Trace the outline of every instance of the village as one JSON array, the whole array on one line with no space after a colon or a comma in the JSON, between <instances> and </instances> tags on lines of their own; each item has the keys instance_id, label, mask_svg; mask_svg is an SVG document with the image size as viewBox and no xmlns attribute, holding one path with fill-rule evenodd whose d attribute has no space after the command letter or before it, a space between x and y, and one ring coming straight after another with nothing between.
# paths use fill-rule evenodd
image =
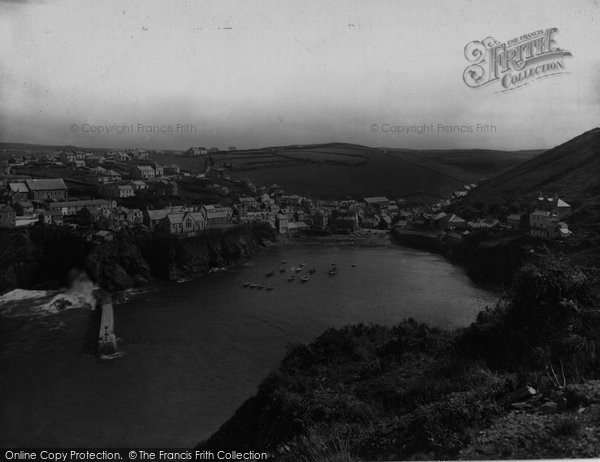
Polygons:
<instances>
[{"instance_id":1,"label":"village","mask_svg":"<svg viewBox=\"0 0 600 462\"><path fill-rule=\"evenodd\" d=\"M220 152L217 148L192 148L174 155L198 158L201 173L184 171L175 164L164 166L150 159L150 153L142 149L109 152L105 154L80 151L62 151L42 156L14 156L0 164L0 228L19 228L36 225L61 225L84 231L90 239L109 240L120 230L133 227L152 232L162 232L183 238L196 236L207 230L224 229L250 222L268 223L278 234L287 236L341 234L352 235L370 230L393 230L395 237L436 241L445 240L458 243L475 230L489 228L524 231L535 237L550 239L564 239L572 234L563 218L570 213L571 207L556 194L547 198L541 192L535 203L529 204L519 212L496 216L490 214L470 220L450 212L479 185L467 183L448 198L425 204L411 202L409 198L366 197L331 200L285 193L277 184L255 186L249 181L230 177L225 170L228 165L215 162L211 155ZM219 202L184 200L179 196L179 185L183 182L190 184L201 182L200 189L208 190L219 198ZM40 173L63 172L65 178L41 177ZM73 188L78 194L83 190L85 195L73 196ZM227 152L235 151L236 147L229 147Z\"/></svg>"}]
</instances>

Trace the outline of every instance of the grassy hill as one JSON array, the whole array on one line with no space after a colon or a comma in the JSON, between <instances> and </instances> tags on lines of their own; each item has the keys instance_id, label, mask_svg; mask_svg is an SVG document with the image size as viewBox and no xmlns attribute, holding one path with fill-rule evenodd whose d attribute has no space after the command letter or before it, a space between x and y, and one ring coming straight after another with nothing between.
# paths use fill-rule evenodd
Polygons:
<instances>
[{"instance_id":1,"label":"grassy hill","mask_svg":"<svg viewBox=\"0 0 600 462\"><path fill-rule=\"evenodd\" d=\"M557 193L573 207L572 219L580 223L597 223L600 215L600 128L596 128L511 168L491 178L478 188L465 200L465 204L474 204L478 202L505 204L524 198L531 199L540 191L547 195Z\"/></svg>"},{"instance_id":2,"label":"grassy hill","mask_svg":"<svg viewBox=\"0 0 600 462\"><path fill-rule=\"evenodd\" d=\"M291 146L224 153L214 156L217 165L230 167L231 175L248 179L257 185L276 183L290 193L311 194L323 197L341 198L347 196L384 195L395 198L421 193L435 199L448 196L451 192L462 187L466 183L475 182L502 169L511 167L533 156L536 152L511 152L483 150L445 151L413 151L376 148L340 143L333 143L323 145Z\"/></svg>"},{"instance_id":3,"label":"grassy hill","mask_svg":"<svg viewBox=\"0 0 600 462\"><path fill-rule=\"evenodd\" d=\"M441 197L446 197L466 183L476 182L497 172L512 167L529 159L537 153L536 151L520 151L514 152L483 150L408 150L384 148L376 148L344 143L330 143L315 145L296 145L269 147L211 154L216 166L225 168L231 176L249 180L257 185L278 183L286 192L334 198L350 196L386 195L392 198L407 197L417 201L435 201ZM48 146L11 143L1 143L0 159L19 154L30 154L35 155L67 149L79 149L87 151L102 152L109 150L102 148L81 148L70 146ZM183 170L198 171L204 169L204 162L200 158L176 156L170 150L159 153L150 152L151 159L165 165L178 164Z\"/></svg>"},{"instance_id":4,"label":"grassy hill","mask_svg":"<svg viewBox=\"0 0 600 462\"><path fill-rule=\"evenodd\" d=\"M400 151L400 154L412 158L417 162L435 168L439 168L443 167L446 172L459 177L467 177L475 175L482 177L489 176L505 170L530 159L535 156L544 152L544 150L500 151L477 149L470 150L420 150ZM394 153L399 150L388 151Z\"/></svg>"}]
</instances>

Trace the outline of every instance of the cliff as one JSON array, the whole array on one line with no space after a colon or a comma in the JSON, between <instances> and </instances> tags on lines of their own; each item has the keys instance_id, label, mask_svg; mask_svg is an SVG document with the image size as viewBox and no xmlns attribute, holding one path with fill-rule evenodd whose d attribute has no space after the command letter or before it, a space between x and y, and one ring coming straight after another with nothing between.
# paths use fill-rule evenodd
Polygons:
<instances>
[{"instance_id":1,"label":"cliff","mask_svg":"<svg viewBox=\"0 0 600 462\"><path fill-rule=\"evenodd\" d=\"M87 240L81 233L66 227L50 226L36 226L25 229L0 229L0 265L4 270L0 276L0 294L13 289L39 287L54 288L68 285L70 270L75 269L84 270L95 283L111 292L143 285L152 279L173 280L198 276L212 268L234 264L242 258L253 256L264 247L266 241L275 241L275 234L268 225L251 224L220 231L209 231L197 237L180 239L173 236L136 230L126 230L116 234L112 241L95 242Z\"/></svg>"},{"instance_id":2,"label":"cliff","mask_svg":"<svg viewBox=\"0 0 600 462\"><path fill-rule=\"evenodd\" d=\"M179 240L175 236L154 234L136 235L135 244L149 265L152 276L159 279L174 280L196 276L207 272L210 268L227 266L234 264L243 258L255 255L265 246L265 242L275 240L275 233L268 225L259 223L237 227L224 231L208 231L201 236Z\"/></svg>"}]
</instances>

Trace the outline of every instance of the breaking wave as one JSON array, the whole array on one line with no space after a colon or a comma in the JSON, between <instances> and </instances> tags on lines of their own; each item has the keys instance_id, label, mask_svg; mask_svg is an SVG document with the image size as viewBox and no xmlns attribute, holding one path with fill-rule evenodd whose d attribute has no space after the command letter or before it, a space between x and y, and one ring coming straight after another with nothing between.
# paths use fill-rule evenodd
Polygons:
<instances>
[{"instance_id":1,"label":"breaking wave","mask_svg":"<svg viewBox=\"0 0 600 462\"><path fill-rule=\"evenodd\" d=\"M70 287L60 290L33 290L15 289L0 297L0 313L5 316L10 317L38 315L44 316L58 313L65 310L81 308L94 309L96 304L94 292L98 287L90 280L85 272L73 270L70 275Z\"/></svg>"}]
</instances>

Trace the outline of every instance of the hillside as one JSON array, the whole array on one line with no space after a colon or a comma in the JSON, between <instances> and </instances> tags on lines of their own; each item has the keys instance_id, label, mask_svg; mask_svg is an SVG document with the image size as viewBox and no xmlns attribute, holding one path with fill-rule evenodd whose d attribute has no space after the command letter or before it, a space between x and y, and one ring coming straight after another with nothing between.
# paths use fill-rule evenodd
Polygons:
<instances>
[{"instance_id":1,"label":"hillside","mask_svg":"<svg viewBox=\"0 0 600 462\"><path fill-rule=\"evenodd\" d=\"M532 199L539 190L548 195L556 192L573 207L572 221L579 223L599 223L600 212L600 127L585 133L507 170L491 178L474 191L465 201L465 205L473 205L479 202L487 204L508 204L522 198Z\"/></svg>"},{"instance_id":2,"label":"hillside","mask_svg":"<svg viewBox=\"0 0 600 462\"><path fill-rule=\"evenodd\" d=\"M477 149L471 149L468 150L388 150L388 153L394 153L399 152L401 155L409 157L421 164L435 168L443 167L445 172L458 177L467 177L476 174L480 178L484 178L513 167L538 155L544 152L544 150L504 151L500 151Z\"/></svg>"},{"instance_id":3,"label":"hillside","mask_svg":"<svg viewBox=\"0 0 600 462\"><path fill-rule=\"evenodd\" d=\"M393 198L403 197L419 202L431 202L447 197L454 191L462 188L464 184L473 183L528 160L540 151L500 151L477 149L455 150L415 150L384 148L375 148L345 143L328 143L326 144L280 146L213 153L211 157L216 167L223 167L230 176L249 180L256 185L279 184L286 192L291 193L340 199L350 195L359 198L365 196L384 195ZM40 155L45 152L54 152L66 149L79 149L87 151L102 152L110 150L102 148L78 148L71 146L48 146L11 143L1 143L0 160L20 154ZM165 165L178 164L183 170L200 172L204 167L204 160L197 157L176 156L172 151L150 152L150 159Z\"/></svg>"},{"instance_id":4,"label":"hillside","mask_svg":"<svg viewBox=\"0 0 600 462\"><path fill-rule=\"evenodd\" d=\"M232 176L245 178L258 185L276 183L289 193L310 194L323 197L340 198L347 196L384 195L394 198L413 195L418 192L432 200L447 196L467 183L475 182L500 170L511 167L531 157L535 152L512 153L501 151L475 150L451 151L414 151L377 148L341 143L331 143L326 145L292 146L222 153L214 156L216 165L228 168Z\"/></svg>"}]
</instances>

